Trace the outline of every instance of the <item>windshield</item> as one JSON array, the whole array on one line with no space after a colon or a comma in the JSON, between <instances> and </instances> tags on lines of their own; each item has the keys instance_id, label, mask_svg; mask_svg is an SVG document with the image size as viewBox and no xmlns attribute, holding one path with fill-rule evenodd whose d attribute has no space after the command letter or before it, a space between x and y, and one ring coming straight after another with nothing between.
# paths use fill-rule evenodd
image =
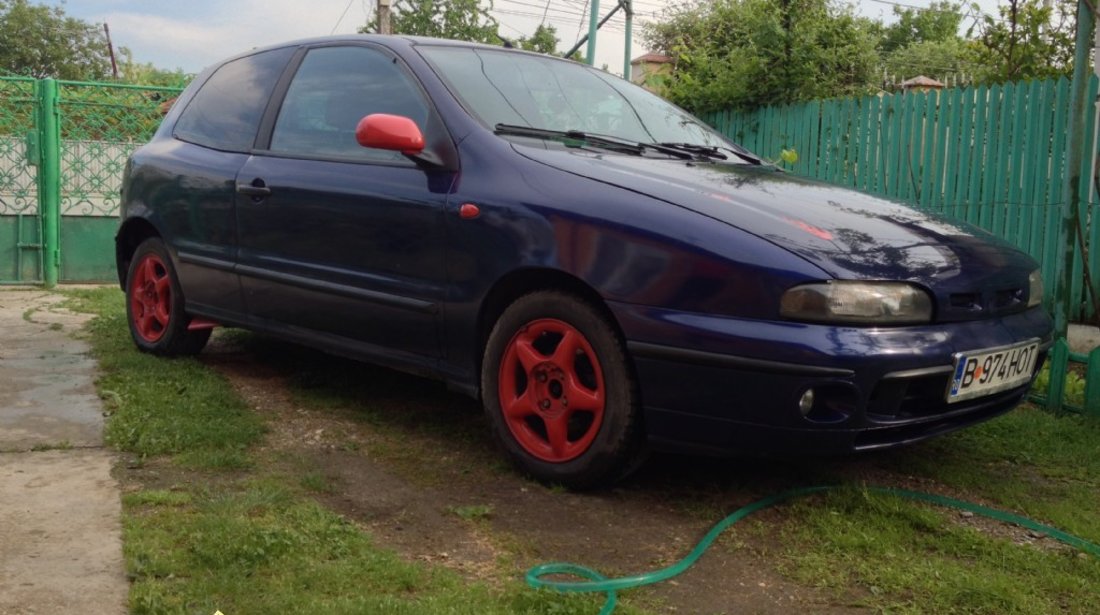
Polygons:
<instances>
[{"instance_id":1,"label":"windshield","mask_svg":"<svg viewBox=\"0 0 1100 615\"><path fill-rule=\"evenodd\" d=\"M419 50L471 111L492 129L500 124L563 131L574 131L613 136L632 141L650 143L686 143L729 148L729 142L686 112L645 90L604 72L578 63L537 55L495 50L441 46L421 46Z\"/></svg>"}]
</instances>

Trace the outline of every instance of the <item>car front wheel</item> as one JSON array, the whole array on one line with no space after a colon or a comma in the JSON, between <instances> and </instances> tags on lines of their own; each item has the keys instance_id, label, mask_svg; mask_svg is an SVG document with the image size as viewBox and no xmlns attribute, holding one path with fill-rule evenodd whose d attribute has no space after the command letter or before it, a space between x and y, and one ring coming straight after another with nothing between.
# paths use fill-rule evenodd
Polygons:
<instances>
[{"instance_id":1,"label":"car front wheel","mask_svg":"<svg viewBox=\"0 0 1100 615\"><path fill-rule=\"evenodd\" d=\"M184 298L168 252L161 238L152 237L142 242L133 254L127 276L126 293L126 305L130 332L135 343L142 351L168 356L197 354L205 345L211 333L209 329L189 330L190 318L184 311Z\"/></svg>"},{"instance_id":2,"label":"car front wheel","mask_svg":"<svg viewBox=\"0 0 1100 615\"><path fill-rule=\"evenodd\" d=\"M576 488L585 488L613 481L636 467L643 454L643 435L638 413L636 390L621 341L606 318L590 304L573 295L555 291L540 291L521 297L506 309L490 333L484 356L481 381L484 406L498 441L519 468L540 480Z\"/></svg>"}]
</instances>

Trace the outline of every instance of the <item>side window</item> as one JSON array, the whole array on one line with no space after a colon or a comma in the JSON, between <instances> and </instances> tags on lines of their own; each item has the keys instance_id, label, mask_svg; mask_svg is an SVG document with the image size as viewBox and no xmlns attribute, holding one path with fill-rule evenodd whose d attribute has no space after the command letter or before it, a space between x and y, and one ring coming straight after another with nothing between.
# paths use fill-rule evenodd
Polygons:
<instances>
[{"instance_id":1,"label":"side window","mask_svg":"<svg viewBox=\"0 0 1100 615\"><path fill-rule=\"evenodd\" d=\"M218 68L204 84L182 113L174 128L174 136L185 141L221 150L247 152L252 148L260 120L277 81L295 49L289 47L255 54L229 62Z\"/></svg>"},{"instance_id":2,"label":"side window","mask_svg":"<svg viewBox=\"0 0 1100 615\"><path fill-rule=\"evenodd\" d=\"M361 147L355 139L355 128L364 116L375 113L385 113L410 117L424 131L428 117L428 107L420 91L405 72L388 56L376 50L364 47L349 46L319 48L309 51L297 71L284 99L272 135L270 151L300 157L335 157L377 161L404 160L400 153Z\"/></svg>"}]
</instances>

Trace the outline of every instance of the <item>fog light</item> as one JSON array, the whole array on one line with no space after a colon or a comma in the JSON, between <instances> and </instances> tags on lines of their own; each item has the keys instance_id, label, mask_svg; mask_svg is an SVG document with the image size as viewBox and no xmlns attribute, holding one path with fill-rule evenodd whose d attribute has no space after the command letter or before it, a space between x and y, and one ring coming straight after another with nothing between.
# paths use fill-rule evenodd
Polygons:
<instances>
[{"instance_id":1,"label":"fog light","mask_svg":"<svg viewBox=\"0 0 1100 615\"><path fill-rule=\"evenodd\" d=\"M818 424L835 424L845 422L857 411L858 401L858 395L854 386L848 383L836 382L819 384L803 392L799 401L799 409L804 419L810 422Z\"/></svg>"},{"instance_id":2,"label":"fog light","mask_svg":"<svg viewBox=\"0 0 1100 615\"><path fill-rule=\"evenodd\" d=\"M813 389L807 389L802 395L799 401L799 409L803 417L805 417L810 413L814 405L814 393Z\"/></svg>"}]
</instances>

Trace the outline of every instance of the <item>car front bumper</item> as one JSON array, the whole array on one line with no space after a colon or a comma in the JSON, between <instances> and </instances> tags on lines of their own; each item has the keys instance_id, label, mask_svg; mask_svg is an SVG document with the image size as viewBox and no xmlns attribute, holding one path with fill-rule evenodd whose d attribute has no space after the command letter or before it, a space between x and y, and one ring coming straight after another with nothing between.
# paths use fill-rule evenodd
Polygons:
<instances>
[{"instance_id":1,"label":"car front bumper","mask_svg":"<svg viewBox=\"0 0 1100 615\"><path fill-rule=\"evenodd\" d=\"M1030 384L969 400L948 404L945 399L954 353L999 347L1032 339L1039 339L1038 371L1051 344L1051 320L1040 308L992 319L904 327L874 328L747 320L612 303L612 307L626 338L639 383L647 432L657 448L723 453L824 455L885 448L910 443L983 421L1011 410L1025 398ZM799 411L799 397L812 387L818 400L809 419Z\"/></svg>"}]
</instances>

